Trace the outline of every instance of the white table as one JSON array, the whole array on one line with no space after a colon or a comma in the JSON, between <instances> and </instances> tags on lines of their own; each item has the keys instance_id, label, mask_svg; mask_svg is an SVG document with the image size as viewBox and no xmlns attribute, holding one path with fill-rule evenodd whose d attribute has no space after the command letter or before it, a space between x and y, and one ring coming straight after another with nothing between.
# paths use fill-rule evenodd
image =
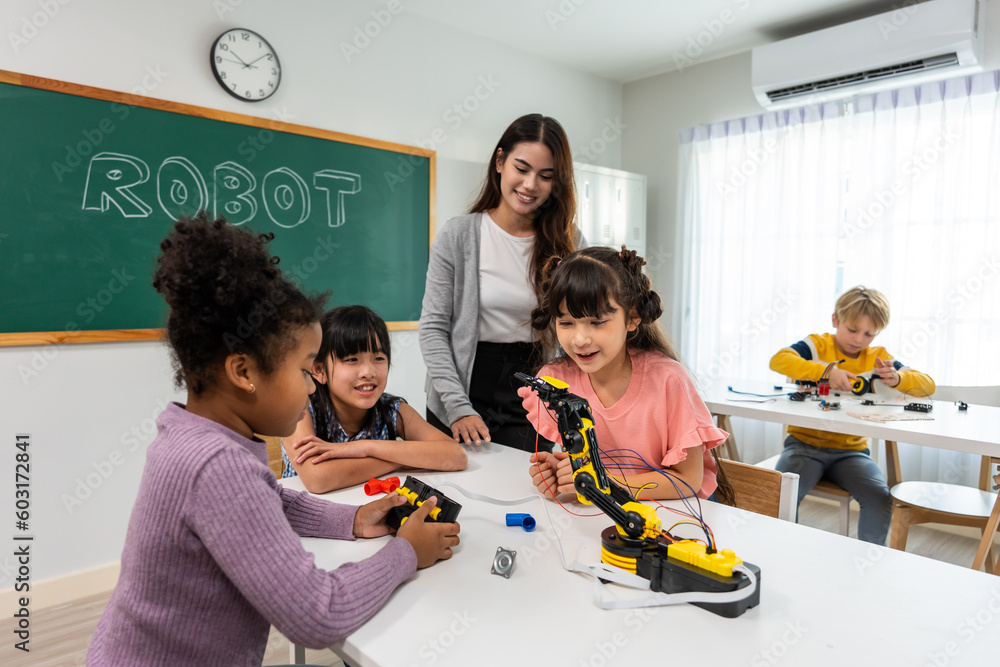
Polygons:
<instances>
[{"instance_id":1,"label":"white table","mask_svg":"<svg viewBox=\"0 0 1000 667\"><path fill-rule=\"evenodd\" d=\"M555 528L545 519L540 500L513 509L470 500L448 487L443 493L463 505L460 517L462 542L451 559L421 571L396 591L371 622L331 648L353 666L498 665L606 666L647 664L654 659L673 664L791 665L832 666L946 664L950 666L996 664L1000 651L1000 578L712 503L701 503L720 548L733 548L741 558L762 568L761 603L738 618L726 619L691 605L604 612L593 603L591 579L563 571L552 533L560 533L568 561L599 562L600 532L611 523L606 517L573 518L548 501ZM527 453L489 444L470 452L468 470L455 473L419 473L414 476L433 486L449 480L476 492L507 499L530 495ZM342 542L307 538L303 541L321 567L329 568L373 554L387 538ZM489 573L497 546L518 551L510 580ZM534 533L503 525L509 511L530 512L539 522ZM359 487L323 495L343 502L363 503L368 500ZM679 535L696 537L694 526L676 530ZM288 488L302 488L297 479L281 480ZM574 503L571 507L582 514L595 511ZM669 512L660 511L666 526L672 523Z\"/></svg>"},{"instance_id":2,"label":"white table","mask_svg":"<svg viewBox=\"0 0 1000 667\"><path fill-rule=\"evenodd\" d=\"M852 417L849 412L862 414L897 413L921 415L925 413L903 412L901 405L861 405L860 398L847 393L829 398L842 404L839 410L823 411L815 401L794 402L785 396L761 402L762 398L733 392L728 389L759 394L774 394L782 392L762 381L720 379L701 389L703 399L712 414L720 417L720 421L735 416L839 433L882 439L888 443L902 442L986 456L995 459L1000 458L1000 407L972 405L961 411L954 402L917 399L919 403L932 403L931 420L872 422ZM886 447L887 482L890 487L901 482L894 444ZM978 568L993 541L997 521L992 518L982 539L973 567ZM991 487L990 465L981 468L980 489L987 490ZM993 513L1000 511L999 495Z\"/></svg>"},{"instance_id":3,"label":"white table","mask_svg":"<svg viewBox=\"0 0 1000 667\"><path fill-rule=\"evenodd\" d=\"M846 393L831 399L841 403L840 410L822 411L814 401L795 402L783 397L767 402L749 402L756 397L741 395L728 391L729 385L738 390L765 394L779 393L773 390L774 385L757 381L720 379L701 389L701 396L712 414L734 416L852 435L856 435L989 456L1000 456L1000 407L971 405L967 411L962 411L952 402L916 399L920 402L933 403L933 410L925 415L934 418L929 421L893 421L882 423L871 422L851 417L848 412L863 413L902 413L902 407L884 405L862 406L858 397ZM924 413L904 412L909 414L920 415Z\"/></svg>"}]
</instances>

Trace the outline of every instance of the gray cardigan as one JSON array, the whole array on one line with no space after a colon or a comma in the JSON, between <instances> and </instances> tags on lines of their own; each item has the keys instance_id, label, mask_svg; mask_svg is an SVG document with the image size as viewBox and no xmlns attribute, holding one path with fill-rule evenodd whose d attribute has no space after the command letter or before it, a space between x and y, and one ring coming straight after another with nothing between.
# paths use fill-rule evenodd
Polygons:
<instances>
[{"instance_id":1,"label":"gray cardigan","mask_svg":"<svg viewBox=\"0 0 1000 667\"><path fill-rule=\"evenodd\" d=\"M468 396L479 333L479 265L481 238L480 212L451 218L438 233L431 248L418 334L419 342L427 373L425 387L428 409L449 426L462 417L478 414ZM585 247L585 240L576 229L574 238L577 248Z\"/></svg>"},{"instance_id":2,"label":"gray cardigan","mask_svg":"<svg viewBox=\"0 0 1000 667\"><path fill-rule=\"evenodd\" d=\"M479 296L480 212L451 218L438 233L431 248L418 334L419 342L427 372L426 384L427 408L448 425L465 416L477 414L468 396L479 333Z\"/></svg>"}]
</instances>

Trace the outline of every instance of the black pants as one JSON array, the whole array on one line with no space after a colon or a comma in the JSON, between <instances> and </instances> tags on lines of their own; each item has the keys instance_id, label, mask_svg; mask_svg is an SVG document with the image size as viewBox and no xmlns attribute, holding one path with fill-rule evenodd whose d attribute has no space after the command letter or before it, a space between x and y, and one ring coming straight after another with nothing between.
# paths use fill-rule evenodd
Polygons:
<instances>
[{"instance_id":1,"label":"black pants","mask_svg":"<svg viewBox=\"0 0 1000 667\"><path fill-rule=\"evenodd\" d=\"M532 343L502 343L480 342L477 346L469 394L473 407L483 419L489 431L492 442L527 451L535 451L537 433L528 420L520 398L516 392L521 385L514 379L514 372L533 373L541 363L539 349ZM452 434L451 428L428 409L427 421L448 435ZM552 443L539 436L538 451L551 451Z\"/></svg>"}]
</instances>

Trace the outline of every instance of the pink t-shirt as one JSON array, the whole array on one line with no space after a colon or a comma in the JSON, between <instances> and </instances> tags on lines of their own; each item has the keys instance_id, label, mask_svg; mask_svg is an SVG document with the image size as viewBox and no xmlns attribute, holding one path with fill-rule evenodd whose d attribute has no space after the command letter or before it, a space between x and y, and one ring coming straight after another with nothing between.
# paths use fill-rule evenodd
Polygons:
<instances>
[{"instance_id":1,"label":"pink t-shirt","mask_svg":"<svg viewBox=\"0 0 1000 667\"><path fill-rule=\"evenodd\" d=\"M615 474L617 468L611 461L612 457L621 460L623 469L633 471L638 469L625 465L625 452L612 450L633 449L652 465L667 468L685 459L688 448L706 445L703 453L704 475L698 497L707 498L716 490L717 465L709 450L725 441L729 434L716 427L708 410L681 364L657 352L629 350L632 363L632 376L625 394L612 406L607 408L602 405L591 384L589 376L569 359L547 364L536 375L554 377L568 383L570 392L587 399L591 406L599 448L609 473ZM558 444L562 441L554 417L540 414L544 407L536 395L532 393L522 400L529 419L541 436Z\"/></svg>"}]
</instances>

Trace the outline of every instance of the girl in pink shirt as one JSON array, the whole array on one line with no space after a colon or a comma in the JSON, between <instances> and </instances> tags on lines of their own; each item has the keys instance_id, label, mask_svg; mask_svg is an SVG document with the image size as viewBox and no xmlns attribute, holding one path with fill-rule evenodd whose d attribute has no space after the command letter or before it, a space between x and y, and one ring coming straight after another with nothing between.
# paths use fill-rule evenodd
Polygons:
<instances>
[{"instance_id":1,"label":"girl in pink shirt","mask_svg":"<svg viewBox=\"0 0 1000 667\"><path fill-rule=\"evenodd\" d=\"M657 321L662 313L661 300L642 271L645 260L623 246L621 253L607 247L590 247L548 264L539 307L533 311L532 326L550 337L555 336L565 355L541 368L536 375L554 377L568 383L570 391L588 400L593 413L598 444L608 472L619 476L633 494L647 499L667 499L696 495L701 498L713 498L717 488L724 499L732 490L718 475L718 465L711 450L726 440L728 434L717 427ZM574 492L571 466L566 452L541 452L533 454L530 472L535 486L545 495ZM519 392L532 423L540 435L557 443L561 441L555 420L532 391L524 387Z\"/></svg>"}]
</instances>

